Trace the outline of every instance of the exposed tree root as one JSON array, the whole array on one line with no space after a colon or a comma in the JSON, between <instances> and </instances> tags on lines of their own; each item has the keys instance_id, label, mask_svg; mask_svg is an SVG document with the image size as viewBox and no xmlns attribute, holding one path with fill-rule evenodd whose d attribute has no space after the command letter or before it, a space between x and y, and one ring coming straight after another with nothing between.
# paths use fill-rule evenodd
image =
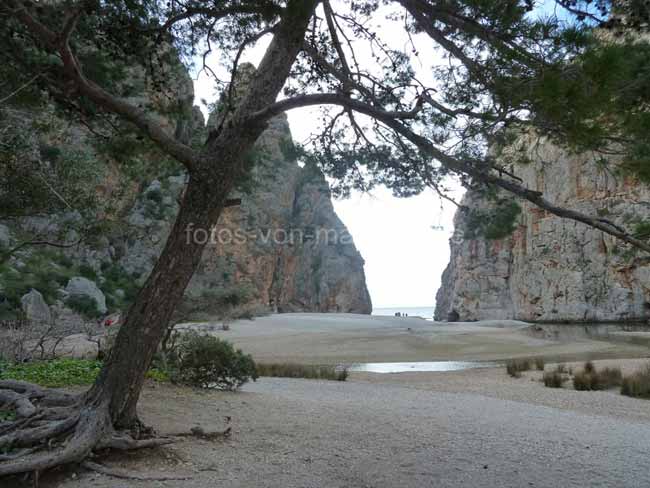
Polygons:
<instances>
[{"instance_id":1,"label":"exposed tree root","mask_svg":"<svg viewBox=\"0 0 650 488\"><path fill-rule=\"evenodd\" d=\"M82 463L96 450L107 449L128 450L159 446L174 442L174 438L155 438L137 439L128 433L115 430L111 424L107 402L86 402L85 395L75 396L17 381L0 381L0 408L15 412L15 421L2 423L0 431L0 476L24 473L37 473L50 468L71 463Z\"/></svg>"},{"instance_id":2,"label":"exposed tree root","mask_svg":"<svg viewBox=\"0 0 650 488\"><path fill-rule=\"evenodd\" d=\"M157 481L189 479L180 477L149 477L107 467L87 460L94 451L109 449L126 451L166 445L187 437L194 437L207 440L223 439L231 435L231 427L221 431L208 432L197 426L187 433L174 434L167 437L154 437L152 431L140 425L130 432L115 430L111 421L107 402L91 401L84 395L75 396L17 381L0 381L0 409L14 411L16 420L0 424L0 477L31 472L35 478L43 471L58 466L73 463L79 463L88 469L112 476L125 479Z\"/></svg>"},{"instance_id":3,"label":"exposed tree root","mask_svg":"<svg viewBox=\"0 0 650 488\"><path fill-rule=\"evenodd\" d=\"M187 480L192 477L186 476L147 476L120 469L107 467L90 461L86 461L81 464L82 467L105 475L123 479L145 481L170 481Z\"/></svg>"}]
</instances>

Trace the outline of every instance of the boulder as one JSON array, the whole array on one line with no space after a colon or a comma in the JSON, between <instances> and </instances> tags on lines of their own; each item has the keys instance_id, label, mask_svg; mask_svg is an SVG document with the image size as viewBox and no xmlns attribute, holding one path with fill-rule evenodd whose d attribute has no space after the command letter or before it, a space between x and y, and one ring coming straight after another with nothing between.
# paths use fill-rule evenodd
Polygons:
<instances>
[{"instance_id":1,"label":"boulder","mask_svg":"<svg viewBox=\"0 0 650 488\"><path fill-rule=\"evenodd\" d=\"M51 313L49 307L43 298L42 294L37 289L32 289L21 298L21 306L24 313L28 320L37 322L50 323L52 319Z\"/></svg>"},{"instance_id":2,"label":"boulder","mask_svg":"<svg viewBox=\"0 0 650 488\"><path fill-rule=\"evenodd\" d=\"M97 286L95 282L83 277L74 277L69 280L65 290L69 296L82 296L94 298L97 304L98 311L103 314L107 312L105 296L101 290Z\"/></svg>"},{"instance_id":3,"label":"boulder","mask_svg":"<svg viewBox=\"0 0 650 488\"><path fill-rule=\"evenodd\" d=\"M89 337L88 334L81 333L68 336L64 338L56 345L53 340L51 346L54 350L53 353L54 357L61 358L86 359L97 359L99 352L99 340ZM45 345L46 350L48 350L48 341Z\"/></svg>"}]
</instances>

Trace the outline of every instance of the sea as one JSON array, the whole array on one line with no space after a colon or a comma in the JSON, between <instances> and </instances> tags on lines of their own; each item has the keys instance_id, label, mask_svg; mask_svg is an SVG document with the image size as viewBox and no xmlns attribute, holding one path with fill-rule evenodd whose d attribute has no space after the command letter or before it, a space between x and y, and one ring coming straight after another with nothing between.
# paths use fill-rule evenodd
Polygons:
<instances>
[{"instance_id":1,"label":"sea","mask_svg":"<svg viewBox=\"0 0 650 488\"><path fill-rule=\"evenodd\" d=\"M372 315L394 316L398 311L401 315L408 314L409 317L421 317L427 320L433 321L434 310L434 306L422 306L418 307L383 307L373 308Z\"/></svg>"}]
</instances>

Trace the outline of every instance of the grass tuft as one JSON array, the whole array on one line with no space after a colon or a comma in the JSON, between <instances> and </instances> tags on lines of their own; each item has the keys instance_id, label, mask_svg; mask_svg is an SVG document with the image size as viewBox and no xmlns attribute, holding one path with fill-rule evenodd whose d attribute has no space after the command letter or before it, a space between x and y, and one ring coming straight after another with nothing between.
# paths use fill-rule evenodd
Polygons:
<instances>
[{"instance_id":1,"label":"grass tuft","mask_svg":"<svg viewBox=\"0 0 650 488\"><path fill-rule=\"evenodd\" d=\"M644 368L634 373L623 378L621 384L621 394L632 397L650 399L650 364L647 364Z\"/></svg>"},{"instance_id":2,"label":"grass tuft","mask_svg":"<svg viewBox=\"0 0 650 488\"><path fill-rule=\"evenodd\" d=\"M506 370L509 375L514 378L518 378L521 377L521 372L525 371L529 371L531 368L531 359L511 359L506 362Z\"/></svg>"},{"instance_id":3,"label":"grass tuft","mask_svg":"<svg viewBox=\"0 0 650 488\"><path fill-rule=\"evenodd\" d=\"M543 382L546 387L555 388L562 388L564 383L568 381L568 377L566 373L564 365L558 365L555 370L549 372L545 372L543 376Z\"/></svg>"},{"instance_id":4,"label":"grass tuft","mask_svg":"<svg viewBox=\"0 0 650 488\"><path fill-rule=\"evenodd\" d=\"M590 360L585 365L583 370L576 373L573 378L573 384L575 389L581 391L589 391L606 390L621 385L622 379L622 374L620 368L605 368L599 371Z\"/></svg>"},{"instance_id":5,"label":"grass tuft","mask_svg":"<svg viewBox=\"0 0 650 488\"><path fill-rule=\"evenodd\" d=\"M341 369L335 366L311 365L307 365L292 363L257 363L257 371L259 376L295 378L318 379L341 381L345 381L348 376L348 372L347 368Z\"/></svg>"}]
</instances>

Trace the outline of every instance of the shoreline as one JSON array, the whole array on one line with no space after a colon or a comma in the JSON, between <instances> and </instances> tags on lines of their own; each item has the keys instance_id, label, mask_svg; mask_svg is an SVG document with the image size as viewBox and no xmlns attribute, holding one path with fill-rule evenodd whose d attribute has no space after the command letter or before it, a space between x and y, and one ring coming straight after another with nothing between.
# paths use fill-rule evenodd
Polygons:
<instances>
[{"instance_id":1,"label":"shoreline","mask_svg":"<svg viewBox=\"0 0 650 488\"><path fill-rule=\"evenodd\" d=\"M647 357L649 350L646 346L633 341L644 341L645 337L628 337L624 331L617 331L616 337L579 337L580 329L566 337L555 337L554 333L535 336L535 324L518 321L491 321L444 323L412 317L377 316L356 314L293 313L268 315L251 320L239 320L231 323L228 331L219 330L220 321L197 324L180 324L179 329L196 328L229 341L259 362L288 362L337 365L348 363L452 361L494 361L537 356L564 361L606 358Z\"/></svg>"}]
</instances>

